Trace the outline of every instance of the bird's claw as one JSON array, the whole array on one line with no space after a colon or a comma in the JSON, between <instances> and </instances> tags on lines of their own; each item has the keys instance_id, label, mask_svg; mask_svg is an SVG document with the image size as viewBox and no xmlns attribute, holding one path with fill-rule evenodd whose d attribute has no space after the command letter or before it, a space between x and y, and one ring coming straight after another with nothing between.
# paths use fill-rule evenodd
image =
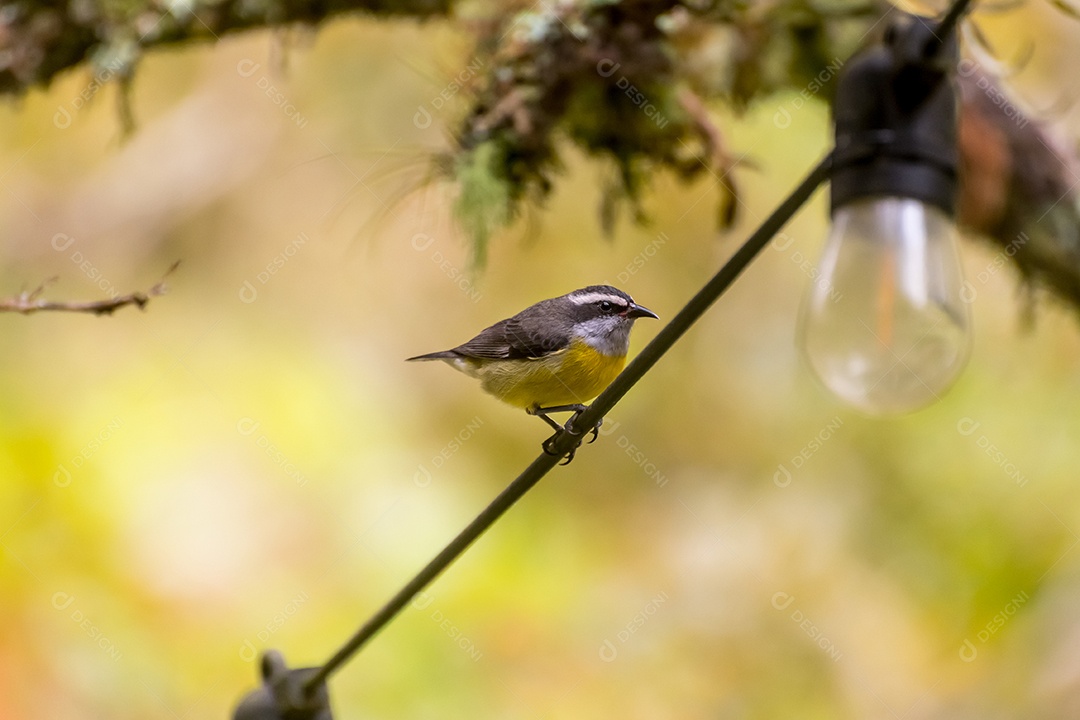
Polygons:
<instances>
[{"instance_id":1,"label":"bird's claw","mask_svg":"<svg viewBox=\"0 0 1080 720\"><path fill-rule=\"evenodd\" d=\"M593 443L598 439L599 430L603 423L603 417L594 426L587 431L591 436L587 443L591 444ZM583 411L576 411L567 424L567 432L571 432L569 428L575 420L576 421ZM571 433L577 435L579 433Z\"/></svg>"},{"instance_id":2,"label":"bird's claw","mask_svg":"<svg viewBox=\"0 0 1080 720\"><path fill-rule=\"evenodd\" d=\"M591 430L591 439L588 441L590 445L597 440L600 427L603 423L603 417L597 423Z\"/></svg>"},{"instance_id":3,"label":"bird's claw","mask_svg":"<svg viewBox=\"0 0 1080 720\"><path fill-rule=\"evenodd\" d=\"M552 456L557 456L560 454L554 447L555 443L563 431L561 430L542 442L542 448L545 453ZM565 459L559 464L563 466L567 465L574 459L577 449L581 444L579 441L566 455Z\"/></svg>"}]
</instances>

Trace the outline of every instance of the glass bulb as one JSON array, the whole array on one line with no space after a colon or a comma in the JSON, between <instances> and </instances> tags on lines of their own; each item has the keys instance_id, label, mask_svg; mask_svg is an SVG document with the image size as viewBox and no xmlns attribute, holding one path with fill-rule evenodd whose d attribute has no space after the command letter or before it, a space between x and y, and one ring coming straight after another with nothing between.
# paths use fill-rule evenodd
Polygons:
<instances>
[{"instance_id":1,"label":"glass bulb","mask_svg":"<svg viewBox=\"0 0 1080 720\"><path fill-rule=\"evenodd\" d=\"M860 200L837 209L817 274L802 304L798 341L815 375L837 397L869 414L897 414L917 410L937 400L953 383L967 362L970 344L969 306L961 299L962 278L953 223L943 211L912 198L879 197Z\"/></svg>"}]
</instances>

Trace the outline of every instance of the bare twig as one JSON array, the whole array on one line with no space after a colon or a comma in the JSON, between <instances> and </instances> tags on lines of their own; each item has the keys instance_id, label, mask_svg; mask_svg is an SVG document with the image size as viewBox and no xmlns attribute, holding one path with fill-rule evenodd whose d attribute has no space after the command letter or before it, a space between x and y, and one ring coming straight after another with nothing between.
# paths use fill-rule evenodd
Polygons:
<instances>
[{"instance_id":1,"label":"bare twig","mask_svg":"<svg viewBox=\"0 0 1080 720\"><path fill-rule=\"evenodd\" d=\"M52 284L57 278L47 279L31 292L25 292L13 297L0 300L0 312L12 312L27 315L43 311L81 312L97 315L110 315L118 309L126 306L133 305L143 309L151 298L165 294L168 289L165 282L168 276L174 272L180 264L179 260L171 265L159 282L145 292L135 292L97 301L73 302L43 300L41 297L48 285Z\"/></svg>"}]
</instances>

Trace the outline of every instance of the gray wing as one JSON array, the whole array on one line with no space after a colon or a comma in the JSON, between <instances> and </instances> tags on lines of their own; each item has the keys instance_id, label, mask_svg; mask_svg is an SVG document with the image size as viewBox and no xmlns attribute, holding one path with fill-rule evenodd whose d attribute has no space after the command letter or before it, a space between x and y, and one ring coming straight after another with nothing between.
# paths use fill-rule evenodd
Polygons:
<instances>
[{"instance_id":1,"label":"gray wing","mask_svg":"<svg viewBox=\"0 0 1080 720\"><path fill-rule=\"evenodd\" d=\"M534 359L546 356L564 349L568 346L568 338L555 336L541 331L525 329L518 316L497 323L484 330L471 340L447 352L459 357L486 359Z\"/></svg>"}]
</instances>

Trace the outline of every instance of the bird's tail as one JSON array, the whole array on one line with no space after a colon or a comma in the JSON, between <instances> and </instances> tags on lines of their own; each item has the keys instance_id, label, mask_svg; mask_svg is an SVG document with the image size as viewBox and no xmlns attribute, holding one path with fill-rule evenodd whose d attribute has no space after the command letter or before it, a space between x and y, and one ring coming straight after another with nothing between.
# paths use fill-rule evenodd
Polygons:
<instances>
[{"instance_id":1,"label":"bird's tail","mask_svg":"<svg viewBox=\"0 0 1080 720\"><path fill-rule=\"evenodd\" d=\"M458 356L452 351L440 351L407 358L406 361L419 361L442 360L453 359Z\"/></svg>"}]
</instances>

